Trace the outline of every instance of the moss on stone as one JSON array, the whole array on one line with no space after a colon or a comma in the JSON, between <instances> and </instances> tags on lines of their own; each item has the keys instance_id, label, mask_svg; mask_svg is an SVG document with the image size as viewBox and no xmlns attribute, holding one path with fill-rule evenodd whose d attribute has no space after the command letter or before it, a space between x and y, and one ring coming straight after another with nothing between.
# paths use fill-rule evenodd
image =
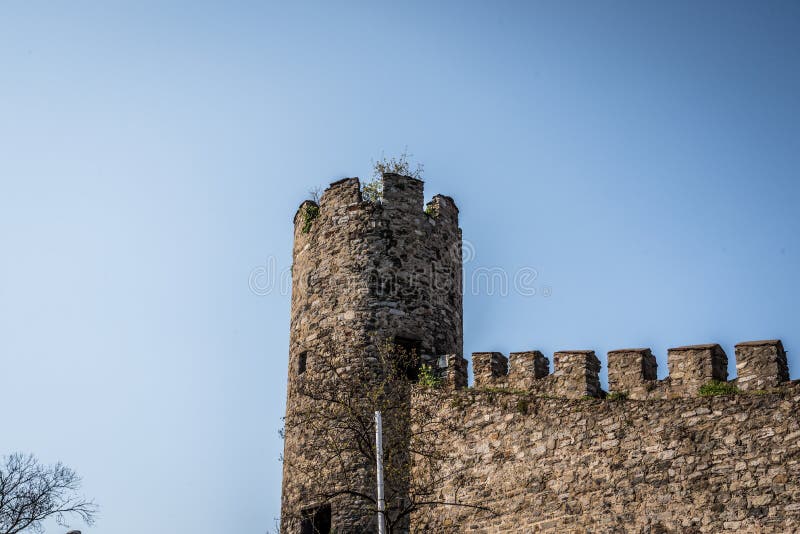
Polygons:
<instances>
[{"instance_id":1,"label":"moss on stone","mask_svg":"<svg viewBox=\"0 0 800 534\"><path fill-rule=\"evenodd\" d=\"M319 213L319 207L313 204L306 204L303 211L304 223L302 229L302 233L308 233L311 229L314 220L318 217Z\"/></svg>"},{"instance_id":2,"label":"moss on stone","mask_svg":"<svg viewBox=\"0 0 800 534\"><path fill-rule=\"evenodd\" d=\"M740 390L733 384L726 382L712 380L701 386L699 390L699 395L705 397L709 396L732 395L740 394Z\"/></svg>"}]
</instances>

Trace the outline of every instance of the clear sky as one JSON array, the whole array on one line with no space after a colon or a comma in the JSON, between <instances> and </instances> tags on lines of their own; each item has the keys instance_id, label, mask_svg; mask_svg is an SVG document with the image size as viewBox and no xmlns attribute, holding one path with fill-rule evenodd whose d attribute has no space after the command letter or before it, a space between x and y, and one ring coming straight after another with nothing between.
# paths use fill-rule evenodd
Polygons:
<instances>
[{"instance_id":1,"label":"clear sky","mask_svg":"<svg viewBox=\"0 0 800 534\"><path fill-rule=\"evenodd\" d=\"M408 148L425 167L426 197L440 192L456 198L469 256L467 280L481 267L526 274L527 296L511 287L507 295L465 288L465 351L594 349L605 365L605 351L628 346L652 346L665 377L667 347L719 341L732 360L736 341L781 337L789 353L792 379L800 377L800 172L800 3L791 1L745 2L330 2L72 1L4 0L0 5L0 378L2 389L0 454L26 450L46 461L62 460L85 476L85 490L102 505L100 521L85 533L266 533L279 511L281 438L288 342L289 298L285 291L251 291L251 275L291 265L292 216L310 188L346 176L369 176L371 159Z\"/></svg>"}]
</instances>

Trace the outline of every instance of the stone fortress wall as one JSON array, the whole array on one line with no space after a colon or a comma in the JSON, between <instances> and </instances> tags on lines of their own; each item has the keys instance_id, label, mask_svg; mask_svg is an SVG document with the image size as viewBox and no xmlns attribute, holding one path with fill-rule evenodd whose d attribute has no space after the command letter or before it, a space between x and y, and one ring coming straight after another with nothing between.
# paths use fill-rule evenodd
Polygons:
<instances>
[{"instance_id":1,"label":"stone fortress wall","mask_svg":"<svg viewBox=\"0 0 800 534\"><path fill-rule=\"evenodd\" d=\"M555 373L549 374L549 360L538 351L512 353L510 360L500 353L473 353L474 387L456 387L465 382L464 364L447 369L441 412L462 430L442 439L442 446L455 447L462 464L452 466L454 472L473 464L467 479L481 482L460 488L455 481L439 489L444 498L488 506L492 513L449 505L421 511L413 518L413 530L419 532L782 532L800 532L800 381L789 381L786 354L780 340L739 343L736 348L738 378L727 382L727 356L718 344L671 348L668 354L670 377L656 380L656 361L649 349L627 349L609 352L609 394L599 389L600 362L592 351L566 351L554 353ZM700 396L700 390L713 380L737 389L739 394Z\"/></svg>"},{"instance_id":2,"label":"stone fortress wall","mask_svg":"<svg viewBox=\"0 0 800 534\"><path fill-rule=\"evenodd\" d=\"M553 354L554 372L549 373L549 361L539 350L514 353L473 353L474 386L467 388L467 362L462 356L461 236L457 207L450 197L436 195L423 211L422 181L389 173L383 177L384 197L381 203L365 202L357 178L336 181L325 191L319 204L304 201L295 215L295 230L281 532L300 532L302 511L322 503L310 502L305 470L318 469L307 435L287 424L304 401L296 392L303 380L326 380L315 371L314 356L335 346L357 358L374 351L378 338L411 343L426 361L437 366L443 379L438 408L458 429L435 445L456 451L478 483L461 488L455 480L438 489L445 501L480 502L492 511L456 506L427 507L411 518L410 531L417 532L800 532L800 383L789 381L786 354L780 341L747 342L736 345L737 378L727 382L727 356L718 344L671 348L668 355L669 378L657 380L655 358L649 349L624 349L608 353L609 394L600 389L600 362L593 351L560 351ZM331 523L337 532L369 531L375 525L360 523L357 503L345 498L330 503ZM372 467L355 464L346 473L330 472L332 487L343 478L362 480L365 491L372 491ZM699 396L701 389L713 380L741 391L738 395Z\"/></svg>"}]
</instances>

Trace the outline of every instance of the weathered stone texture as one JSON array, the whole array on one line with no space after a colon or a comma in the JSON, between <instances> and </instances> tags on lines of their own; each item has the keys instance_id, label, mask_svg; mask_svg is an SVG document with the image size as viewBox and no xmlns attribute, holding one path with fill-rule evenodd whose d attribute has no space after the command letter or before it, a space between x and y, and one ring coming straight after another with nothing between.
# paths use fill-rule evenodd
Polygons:
<instances>
[{"instance_id":1,"label":"weathered stone texture","mask_svg":"<svg viewBox=\"0 0 800 534\"><path fill-rule=\"evenodd\" d=\"M800 404L800 384L794 383L775 394L634 401L552 399L511 392L468 390L450 394L439 404L461 429L442 440L442 446L456 447L465 465L476 459L471 475L483 481L479 486L461 488L456 481L441 488L441 498L484 504L491 512L453 506L441 506L420 511L412 520L413 532L628 532L635 533L800 532L800 423L796 414Z\"/></svg>"},{"instance_id":2,"label":"weathered stone texture","mask_svg":"<svg viewBox=\"0 0 800 534\"><path fill-rule=\"evenodd\" d=\"M783 382L788 381L789 377L786 353L780 340L759 341L745 342L736 345L736 352L737 386L744 391L758 390L765 390L779 386Z\"/></svg>"},{"instance_id":3,"label":"weathered stone texture","mask_svg":"<svg viewBox=\"0 0 800 534\"><path fill-rule=\"evenodd\" d=\"M445 389L459 389L467 387L468 383L468 372L467 368L468 364L466 360L461 355L455 354L449 354L445 356L447 364L443 374L443 385Z\"/></svg>"},{"instance_id":4,"label":"weathered stone texture","mask_svg":"<svg viewBox=\"0 0 800 534\"><path fill-rule=\"evenodd\" d=\"M423 209L423 183L413 178L386 173L383 177L384 200L379 203L363 201L358 178L348 178L334 183L323 193L315 216L316 203L305 201L295 214L289 360L282 502L282 532L295 532L299 527L296 519L302 509L315 505L305 472L318 469L310 437L292 424L292 416L309 400L296 393L302 380L329 380L314 367L315 355L335 350L345 366L347 358L366 358L375 353L377 345L389 340L401 340L421 355L456 355L461 358L462 350L461 232L458 226L458 210L451 198L437 195L428 205L428 214ZM365 523L357 498L341 496L331 503L332 521L340 533L371 528L372 517ZM363 491L373 491L372 466L355 459L346 473L331 472L327 484L334 489L342 476L363 481ZM466 386L466 363L454 357L448 379L457 387ZM305 372L299 373L301 359L306 361Z\"/></svg>"},{"instance_id":5,"label":"weathered stone texture","mask_svg":"<svg viewBox=\"0 0 800 534\"><path fill-rule=\"evenodd\" d=\"M542 395L548 395L568 398L599 397L604 394L600 386L599 377L600 363L593 351L561 351L554 354L554 373L549 375L549 360L540 351L511 352L511 365L509 371L509 360L500 352L477 352L472 355L475 388L495 388L524 389Z\"/></svg>"},{"instance_id":6,"label":"weathered stone texture","mask_svg":"<svg viewBox=\"0 0 800 534\"><path fill-rule=\"evenodd\" d=\"M333 471L318 463L310 435L290 422L308 400L297 394L305 380L329 380L314 364L317 357L334 346L346 372L349 358L370 358L379 343L391 338L415 348L424 362L434 364L443 384L435 405L450 429L432 448L444 447L460 459L451 466L454 474L469 470L468 477L446 476L434 500L486 505L491 511L455 506L438 506L417 512L408 526L415 532L766 532L800 532L800 382L789 382L786 354L780 341L745 342L736 346L738 378L730 383L748 394L700 399L699 388L711 381L727 381L727 356L718 344L670 348L668 355L669 377L658 381L656 360L650 349L624 349L608 353L610 390L616 400L606 400L599 381L600 362L593 351L560 351L553 354L554 372L549 374L549 360L539 351L473 354L474 388L467 388L467 362L462 356L461 234L454 200L437 194L422 212L423 184L417 179L390 174L383 177L384 202L363 202L358 179L344 179L329 186L318 205L307 200L296 213L282 505L282 533L299 533L299 511L318 504L304 472L315 469L328 478L323 482L335 490L345 480L356 481L362 492L373 492L374 466L354 457L346 470ZM356 497L341 496L331 500L331 523L337 532L374 531L373 518L366 518ZM461 486L463 479L481 481Z\"/></svg>"},{"instance_id":7,"label":"weathered stone texture","mask_svg":"<svg viewBox=\"0 0 800 534\"><path fill-rule=\"evenodd\" d=\"M610 392L624 393L632 399L639 399L646 398L649 392L655 387L657 379L657 360L648 347L644 349L622 349L608 352L608 379Z\"/></svg>"},{"instance_id":8,"label":"weathered stone texture","mask_svg":"<svg viewBox=\"0 0 800 534\"><path fill-rule=\"evenodd\" d=\"M561 351L554 354L554 377L555 386L553 391L555 395L567 398L596 397L600 396L602 392L599 380L600 362L593 351Z\"/></svg>"},{"instance_id":9,"label":"weathered stone texture","mask_svg":"<svg viewBox=\"0 0 800 534\"><path fill-rule=\"evenodd\" d=\"M509 355L510 367L508 378L509 386L516 389L528 389L533 387L534 381L544 378L549 374L549 360L539 351L514 352Z\"/></svg>"},{"instance_id":10,"label":"weathered stone texture","mask_svg":"<svg viewBox=\"0 0 800 534\"><path fill-rule=\"evenodd\" d=\"M504 386L508 371L508 359L502 354L498 352L481 352L472 354L473 370L474 380L476 387L487 387Z\"/></svg>"},{"instance_id":11,"label":"weathered stone texture","mask_svg":"<svg viewBox=\"0 0 800 534\"><path fill-rule=\"evenodd\" d=\"M701 386L713 380L720 381L727 381L727 357L723 349L717 344L708 344L673 348L668 350L668 361L671 396L682 396L688 394L695 394Z\"/></svg>"}]
</instances>

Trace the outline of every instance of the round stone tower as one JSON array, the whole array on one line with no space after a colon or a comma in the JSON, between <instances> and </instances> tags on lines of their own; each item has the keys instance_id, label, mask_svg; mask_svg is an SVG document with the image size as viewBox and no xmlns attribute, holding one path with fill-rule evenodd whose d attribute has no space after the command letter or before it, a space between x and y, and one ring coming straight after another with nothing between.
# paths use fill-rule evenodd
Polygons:
<instances>
[{"instance_id":1,"label":"round stone tower","mask_svg":"<svg viewBox=\"0 0 800 534\"><path fill-rule=\"evenodd\" d=\"M423 182L408 176L383 174L383 198L379 203L363 200L358 178L343 179L330 185L317 204L306 200L294 217L294 235L289 363L283 479L281 532L293 534L329 529L341 532L372 531L371 518L364 518L355 496L344 495L322 502L306 473L331 469L319 462L309 433L318 431L292 422L308 399L297 392L302 381L325 379L315 373L315 359L335 347L357 358L366 358L376 350L376 343L388 340L423 357L462 353L462 279L461 232L458 226L458 210L451 198L437 195L423 208ZM363 491L373 495L372 467L357 459L345 469L338 467L328 474L332 486L341 477L363 476Z\"/></svg>"}]
</instances>

